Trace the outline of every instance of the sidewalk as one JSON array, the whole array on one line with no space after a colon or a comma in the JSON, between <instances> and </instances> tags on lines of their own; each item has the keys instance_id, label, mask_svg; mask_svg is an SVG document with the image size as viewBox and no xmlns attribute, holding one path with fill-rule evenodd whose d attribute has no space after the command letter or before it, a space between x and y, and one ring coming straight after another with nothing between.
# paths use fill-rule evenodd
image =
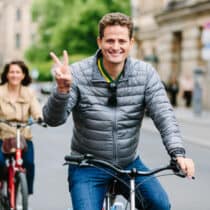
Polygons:
<instances>
[{"instance_id":1,"label":"sidewalk","mask_svg":"<svg viewBox=\"0 0 210 210\"><path fill-rule=\"evenodd\" d=\"M210 111L208 111L204 110L200 116L196 116L193 111L192 109L189 109L181 107L179 108L175 108L175 114L177 118L180 128L183 137L185 141L191 142L197 144L210 148ZM149 130L151 131L158 132L153 123L151 119L147 117L146 116L143 122L143 129Z\"/></svg>"}]
</instances>

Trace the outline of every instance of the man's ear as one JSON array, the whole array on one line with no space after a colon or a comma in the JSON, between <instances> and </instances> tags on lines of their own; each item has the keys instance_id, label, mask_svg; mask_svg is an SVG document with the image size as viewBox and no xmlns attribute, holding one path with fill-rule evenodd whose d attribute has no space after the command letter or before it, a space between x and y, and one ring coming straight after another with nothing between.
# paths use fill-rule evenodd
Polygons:
<instances>
[{"instance_id":1,"label":"man's ear","mask_svg":"<svg viewBox=\"0 0 210 210\"><path fill-rule=\"evenodd\" d=\"M130 41L130 46L133 47L134 43L134 38L132 37Z\"/></svg>"},{"instance_id":2,"label":"man's ear","mask_svg":"<svg viewBox=\"0 0 210 210\"><path fill-rule=\"evenodd\" d=\"M97 43L99 50L101 47L101 38L99 37L97 37Z\"/></svg>"}]
</instances>

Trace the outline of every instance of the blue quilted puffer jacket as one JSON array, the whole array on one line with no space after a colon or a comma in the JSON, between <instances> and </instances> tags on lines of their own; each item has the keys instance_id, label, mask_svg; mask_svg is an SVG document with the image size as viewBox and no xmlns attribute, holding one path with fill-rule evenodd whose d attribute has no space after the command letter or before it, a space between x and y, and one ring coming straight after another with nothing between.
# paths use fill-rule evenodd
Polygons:
<instances>
[{"instance_id":1,"label":"blue quilted puffer jacket","mask_svg":"<svg viewBox=\"0 0 210 210\"><path fill-rule=\"evenodd\" d=\"M138 154L137 150L139 139L140 130L145 110L146 108L149 113L160 133L164 144L169 154L173 154L184 155L184 150L180 133L172 108L167 97L166 92L158 75L154 68L150 64L128 57L125 66L124 71L117 84L117 107L108 107L107 102L110 95L110 91L107 83L98 69L97 64L97 57L100 52L99 50L96 55L71 65L71 70L73 77L73 83L69 94L59 94L55 89L49 98L43 109L43 115L46 122L51 126L59 126L65 122L72 111L74 124L71 146L72 153L83 154L89 153L98 158L105 159L123 167L135 159Z\"/></svg>"}]
</instances>

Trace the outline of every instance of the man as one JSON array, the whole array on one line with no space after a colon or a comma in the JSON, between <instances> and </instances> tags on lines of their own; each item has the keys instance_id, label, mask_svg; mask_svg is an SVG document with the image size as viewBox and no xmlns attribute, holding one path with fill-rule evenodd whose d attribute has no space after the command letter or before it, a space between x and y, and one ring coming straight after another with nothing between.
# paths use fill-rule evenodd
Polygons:
<instances>
[{"instance_id":1,"label":"man","mask_svg":"<svg viewBox=\"0 0 210 210\"><path fill-rule=\"evenodd\" d=\"M92 154L96 157L102 159L107 160L124 168L130 168L134 167L143 170L148 170L142 162L138 155L137 147L139 139L140 130L145 108L149 111L150 115L160 132L165 146L170 156L176 157L179 165L186 174L191 178L194 174L194 165L192 160L185 157L185 151L175 117L163 86L157 73L150 64L128 57L134 41L132 36L133 24L129 17L120 13L109 13L102 18L99 24L99 36L97 39L99 49L94 56L68 66L68 53L64 51L64 59L63 64L54 53L50 53L57 67L55 71L55 78L57 83L57 87L49 98L47 103L43 109L44 118L49 125L56 126L63 124L72 111L73 116L74 126L71 147L72 154ZM71 193L73 206L75 210L101 210L108 183L113 179L111 175L99 169L86 167L69 166L69 189ZM142 183L140 189L139 187L136 194L144 198L141 202L137 201L137 208L140 209L141 205L150 210L166 210L170 209L170 205L167 195L156 178L152 178L145 182L143 177L137 177L137 183ZM128 195L128 190L125 185L121 190L124 196Z\"/></svg>"}]
</instances>

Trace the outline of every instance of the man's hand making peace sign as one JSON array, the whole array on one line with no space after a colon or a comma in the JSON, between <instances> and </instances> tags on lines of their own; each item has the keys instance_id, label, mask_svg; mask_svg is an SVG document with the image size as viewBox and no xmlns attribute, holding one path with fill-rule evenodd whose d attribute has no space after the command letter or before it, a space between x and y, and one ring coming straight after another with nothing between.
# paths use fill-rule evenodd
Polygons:
<instances>
[{"instance_id":1,"label":"man's hand making peace sign","mask_svg":"<svg viewBox=\"0 0 210 210\"><path fill-rule=\"evenodd\" d=\"M68 93L70 89L70 87L72 83L72 77L68 61L68 55L67 51L64 50L63 53L63 61L62 63L56 55L52 51L50 54L54 62L55 68L55 78L57 85L58 92L63 93Z\"/></svg>"}]
</instances>

